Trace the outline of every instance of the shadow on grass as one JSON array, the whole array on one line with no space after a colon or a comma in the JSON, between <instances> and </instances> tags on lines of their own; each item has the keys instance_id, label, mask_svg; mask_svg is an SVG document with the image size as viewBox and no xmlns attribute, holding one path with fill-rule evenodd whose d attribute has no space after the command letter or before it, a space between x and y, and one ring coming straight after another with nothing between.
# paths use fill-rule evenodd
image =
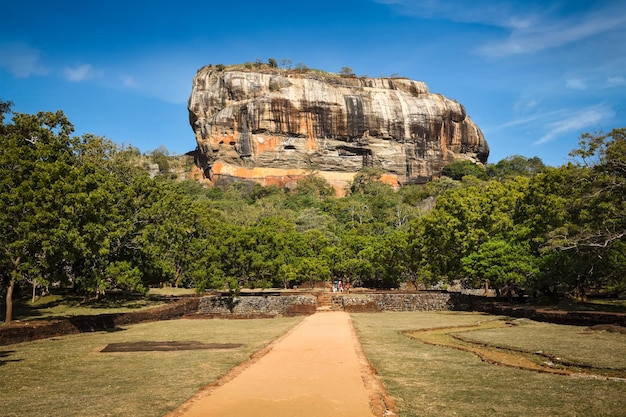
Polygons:
<instances>
[{"instance_id":1,"label":"shadow on grass","mask_svg":"<svg viewBox=\"0 0 626 417\"><path fill-rule=\"evenodd\" d=\"M567 298L563 298L555 307L558 309L568 311L583 311L606 312L619 312L623 313L626 312L626 300L620 299L593 299L591 298L586 302L579 301Z\"/></svg>"},{"instance_id":2,"label":"shadow on grass","mask_svg":"<svg viewBox=\"0 0 626 417\"><path fill-rule=\"evenodd\" d=\"M49 299L44 302L33 304L29 300L23 299L18 299L13 302L13 318L21 320L33 319L43 317L48 315L43 313L42 311L63 305L66 303L60 298L55 297ZM3 302L2 307L2 313L4 313L5 305ZM4 319L4 314L2 314L2 318Z\"/></svg>"},{"instance_id":3,"label":"shadow on grass","mask_svg":"<svg viewBox=\"0 0 626 417\"><path fill-rule=\"evenodd\" d=\"M13 320L27 321L37 319L55 320L68 318L77 314L102 314L98 311L119 309L138 310L162 302L167 301L167 297L151 296L146 296L137 293L121 292L109 292L104 297L97 299L79 295L68 294L64 293L51 294L36 299L34 303L28 298L18 298L13 301ZM0 320L4 321L5 303L1 303ZM70 313L80 309L84 311ZM94 313L88 313L89 309Z\"/></svg>"},{"instance_id":4,"label":"shadow on grass","mask_svg":"<svg viewBox=\"0 0 626 417\"><path fill-rule=\"evenodd\" d=\"M81 333L86 332L102 331L115 332L124 330L116 325L115 320L116 314L106 314L104 315L80 316L69 317L67 318Z\"/></svg>"},{"instance_id":5,"label":"shadow on grass","mask_svg":"<svg viewBox=\"0 0 626 417\"><path fill-rule=\"evenodd\" d=\"M12 350L0 350L0 366L2 366L9 362L19 362L23 359L4 359L6 358L10 358L10 356L16 351Z\"/></svg>"},{"instance_id":6,"label":"shadow on grass","mask_svg":"<svg viewBox=\"0 0 626 417\"><path fill-rule=\"evenodd\" d=\"M622 298L597 297L589 297L586 302L566 297L564 297L557 300L550 298L539 298L536 300L527 304L528 306L533 307L565 311L583 311L596 312L619 313L626 313L626 299Z\"/></svg>"}]
</instances>

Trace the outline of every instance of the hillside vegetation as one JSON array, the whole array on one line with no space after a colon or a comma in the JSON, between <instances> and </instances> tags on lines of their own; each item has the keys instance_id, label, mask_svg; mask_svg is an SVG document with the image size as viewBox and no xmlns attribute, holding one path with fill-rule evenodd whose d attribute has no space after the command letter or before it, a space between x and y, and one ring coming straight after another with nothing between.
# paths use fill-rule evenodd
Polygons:
<instances>
[{"instance_id":1,"label":"hillside vegetation","mask_svg":"<svg viewBox=\"0 0 626 417\"><path fill-rule=\"evenodd\" d=\"M190 158L140 154L135 150L92 135L72 136L73 127L62 111L33 114L10 113L10 103L3 103L0 125L0 242L0 288L5 306L5 321L11 322L13 294L37 294L55 287L69 288L75 293L100 298L116 288L146 293L150 287L165 286L238 291L242 288L289 287L306 282L339 279L354 286L395 289L406 282L418 288L459 283L470 288L490 287L503 294L525 291L551 295L570 295L584 300L591 290L616 293L626 286L626 129L617 129L605 134L582 135L579 148L572 151L572 163L558 167L546 167L539 159L514 156L488 166L486 172L460 162L448 166L447 176L427 184L406 186L397 191L377 180L381 172L371 168L357 174L345 197L336 199L333 188L313 172L291 189L236 183L223 188L207 188L200 182L172 174L192 167ZM159 172L151 176L144 166L156 163ZM183 167L178 171L170 169L174 163Z\"/></svg>"}]
</instances>

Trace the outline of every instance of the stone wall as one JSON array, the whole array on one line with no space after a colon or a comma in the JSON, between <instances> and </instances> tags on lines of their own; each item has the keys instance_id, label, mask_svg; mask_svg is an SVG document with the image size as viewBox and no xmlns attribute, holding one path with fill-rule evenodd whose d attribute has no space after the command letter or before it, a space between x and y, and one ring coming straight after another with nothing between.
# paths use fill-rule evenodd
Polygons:
<instances>
[{"instance_id":1,"label":"stone wall","mask_svg":"<svg viewBox=\"0 0 626 417\"><path fill-rule=\"evenodd\" d=\"M419 292L417 293L393 293L361 294L353 295L347 294L335 295L333 298L333 306L337 305L341 302L342 309L349 312L370 312L393 311L425 311L448 310L468 310L470 305L469 297L458 293L438 292Z\"/></svg>"},{"instance_id":2,"label":"stone wall","mask_svg":"<svg viewBox=\"0 0 626 417\"><path fill-rule=\"evenodd\" d=\"M284 296L268 295L261 295L257 296L242 296L238 297L218 296L201 297L198 307L198 314L202 316L221 317L255 318L260 317L288 316L312 314L315 313L317 306L317 298L312 295L288 295Z\"/></svg>"}]
</instances>

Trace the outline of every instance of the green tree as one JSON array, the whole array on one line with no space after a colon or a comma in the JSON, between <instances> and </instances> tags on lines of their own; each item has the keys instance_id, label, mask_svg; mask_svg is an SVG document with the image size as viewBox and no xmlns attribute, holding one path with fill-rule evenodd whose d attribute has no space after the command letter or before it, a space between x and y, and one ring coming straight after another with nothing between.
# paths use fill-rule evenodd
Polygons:
<instances>
[{"instance_id":1,"label":"green tree","mask_svg":"<svg viewBox=\"0 0 626 417\"><path fill-rule=\"evenodd\" d=\"M309 68L306 64L302 62L298 62L295 67L295 69L299 72L305 73L306 72L310 69Z\"/></svg>"},{"instance_id":2,"label":"green tree","mask_svg":"<svg viewBox=\"0 0 626 417\"><path fill-rule=\"evenodd\" d=\"M151 152L150 157L151 155L152 162L157 164L159 168L159 172L162 174L168 174L170 169L169 160L169 154L170 156L169 150L164 146L162 145L157 148Z\"/></svg>"},{"instance_id":3,"label":"green tree","mask_svg":"<svg viewBox=\"0 0 626 417\"><path fill-rule=\"evenodd\" d=\"M76 159L73 169L66 174L58 198L64 209L59 221L64 227L64 236L58 240L58 247L66 248L56 265L57 270L65 271L64 275L57 278L62 281L68 281L76 291L103 296L109 290L117 288L146 292L148 287L144 283L144 271L140 267L140 250L135 239L143 225L140 214L144 206L151 204L150 196L154 194L156 183L150 180L145 172L137 166L137 152L130 148L122 149L108 140L90 135L84 135L74 148ZM60 243L67 242L65 246Z\"/></svg>"},{"instance_id":4,"label":"green tree","mask_svg":"<svg viewBox=\"0 0 626 417\"><path fill-rule=\"evenodd\" d=\"M73 141L70 137L74 127L61 111L54 113L49 112L32 115L14 113L11 124L0 124L0 208L0 245L2 249L0 255L1 277L6 296L5 322L10 323L12 319L12 299L15 286L26 281L49 275L52 270L51 260L56 257L59 250L54 244L55 231L59 226L58 220L62 215L62 209L54 192L64 180L66 173L71 170L74 157L72 150Z\"/></svg>"},{"instance_id":5,"label":"green tree","mask_svg":"<svg viewBox=\"0 0 626 417\"><path fill-rule=\"evenodd\" d=\"M505 158L494 164L489 164L487 168L487 173L490 178L501 180L518 176L522 176L531 177L546 170L546 167L542 160L538 157L529 158L519 155L514 155Z\"/></svg>"},{"instance_id":6,"label":"green tree","mask_svg":"<svg viewBox=\"0 0 626 417\"><path fill-rule=\"evenodd\" d=\"M158 195L151 205L144 208L141 218L144 225L137 240L141 247L144 257L152 267L155 278L160 279L171 284L175 287L192 283L193 277L191 266L197 253L194 253L195 240L200 238L203 231L203 216L198 206L189 198L179 192L167 183L162 183L159 188Z\"/></svg>"},{"instance_id":7,"label":"green tree","mask_svg":"<svg viewBox=\"0 0 626 417\"><path fill-rule=\"evenodd\" d=\"M463 278L464 272L461 259L478 250L481 245L497 235L507 236L517 230L514 218L520 201L524 197L528 184L528 179L520 177L505 183L493 181L482 184L463 187L450 190L439 196L435 208L427 214L413 221L409 237L414 253L419 254L421 269L428 268L428 275L444 279Z\"/></svg>"},{"instance_id":8,"label":"green tree","mask_svg":"<svg viewBox=\"0 0 626 417\"><path fill-rule=\"evenodd\" d=\"M466 176L473 176L479 179L486 180L487 176L485 169L481 166L471 161L467 160L455 160L455 161L445 166L442 171L443 175L456 180L460 180Z\"/></svg>"},{"instance_id":9,"label":"green tree","mask_svg":"<svg viewBox=\"0 0 626 417\"><path fill-rule=\"evenodd\" d=\"M294 267L296 275L301 281L310 283L311 287L314 288L316 282L324 282L330 280L331 276L331 271L329 266L325 259L314 257L307 257L303 258L300 258Z\"/></svg>"},{"instance_id":10,"label":"green tree","mask_svg":"<svg viewBox=\"0 0 626 417\"><path fill-rule=\"evenodd\" d=\"M538 271L536 258L532 255L529 246L521 242L515 242L510 239L495 237L480 245L477 250L461 260L466 276L472 281L474 288L479 283L486 281L500 293L504 291L510 296L513 290L518 291L520 287L525 287Z\"/></svg>"},{"instance_id":11,"label":"green tree","mask_svg":"<svg viewBox=\"0 0 626 417\"><path fill-rule=\"evenodd\" d=\"M353 70L349 67L345 66L341 68L339 74L344 77L350 77L355 75Z\"/></svg>"},{"instance_id":12,"label":"green tree","mask_svg":"<svg viewBox=\"0 0 626 417\"><path fill-rule=\"evenodd\" d=\"M288 194L284 203L286 207L296 210L320 206L321 202L324 200L335 196L336 192L334 188L323 178L313 173L301 178L297 181L296 185Z\"/></svg>"},{"instance_id":13,"label":"green tree","mask_svg":"<svg viewBox=\"0 0 626 417\"><path fill-rule=\"evenodd\" d=\"M292 63L293 62L289 59L285 58L281 58L280 60L279 58L279 64L281 69L291 69Z\"/></svg>"},{"instance_id":14,"label":"green tree","mask_svg":"<svg viewBox=\"0 0 626 417\"><path fill-rule=\"evenodd\" d=\"M585 300L590 288L610 285L623 286L624 280L613 272L623 270L619 250L623 247L626 234L626 204L623 197L626 193L626 182L624 129L616 129L608 134L583 134L579 147L570 154L579 160L558 168L550 168L532 178L526 198L520 206L519 215L531 233L531 241L542 261L542 270L536 283L549 294L564 285L571 294Z\"/></svg>"},{"instance_id":15,"label":"green tree","mask_svg":"<svg viewBox=\"0 0 626 417\"><path fill-rule=\"evenodd\" d=\"M626 128L612 130L609 134L582 134L578 149L571 152L572 156L580 158L578 165L582 169L579 182L580 198L571 202L569 212L577 217L573 221L574 226L569 231L568 236L563 238L562 247L581 247L607 249L615 242L623 240L626 236L626 172Z\"/></svg>"},{"instance_id":16,"label":"green tree","mask_svg":"<svg viewBox=\"0 0 626 417\"><path fill-rule=\"evenodd\" d=\"M374 268L372 264L372 254L368 249L374 245L378 237L368 234L361 234L359 228L354 228L343 234L340 238L340 242L335 246L324 251L326 257L331 268L331 272L333 277L340 279L347 283L357 286L367 285L376 281L374 273Z\"/></svg>"}]
</instances>

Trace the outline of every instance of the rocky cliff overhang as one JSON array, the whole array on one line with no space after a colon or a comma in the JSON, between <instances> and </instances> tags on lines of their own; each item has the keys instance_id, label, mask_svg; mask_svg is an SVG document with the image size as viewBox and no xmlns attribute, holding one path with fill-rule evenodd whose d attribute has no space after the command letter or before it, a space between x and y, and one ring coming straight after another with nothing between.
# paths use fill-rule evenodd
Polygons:
<instances>
[{"instance_id":1,"label":"rocky cliff overhang","mask_svg":"<svg viewBox=\"0 0 626 417\"><path fill-rule=\"evenodd\" d=\"M221 69L209 66L199 70L195 76L188 105L190 120L197 142L196 160L206 177L218 185L233 180L252 180L265 185L273 184L289 186L303 176L315 172L341 191L363 167L376 167L386 171L383 180L395 186L411 183L423 183L439 176L443 167L455 159L466 159L485 164L490 151L482 133L467 115L462 105L439 94L430 94L425 83L401 78L360 78L318 73L313 71L300 72L274 69L261 71Z\"/></svg>"}]
</instances>

